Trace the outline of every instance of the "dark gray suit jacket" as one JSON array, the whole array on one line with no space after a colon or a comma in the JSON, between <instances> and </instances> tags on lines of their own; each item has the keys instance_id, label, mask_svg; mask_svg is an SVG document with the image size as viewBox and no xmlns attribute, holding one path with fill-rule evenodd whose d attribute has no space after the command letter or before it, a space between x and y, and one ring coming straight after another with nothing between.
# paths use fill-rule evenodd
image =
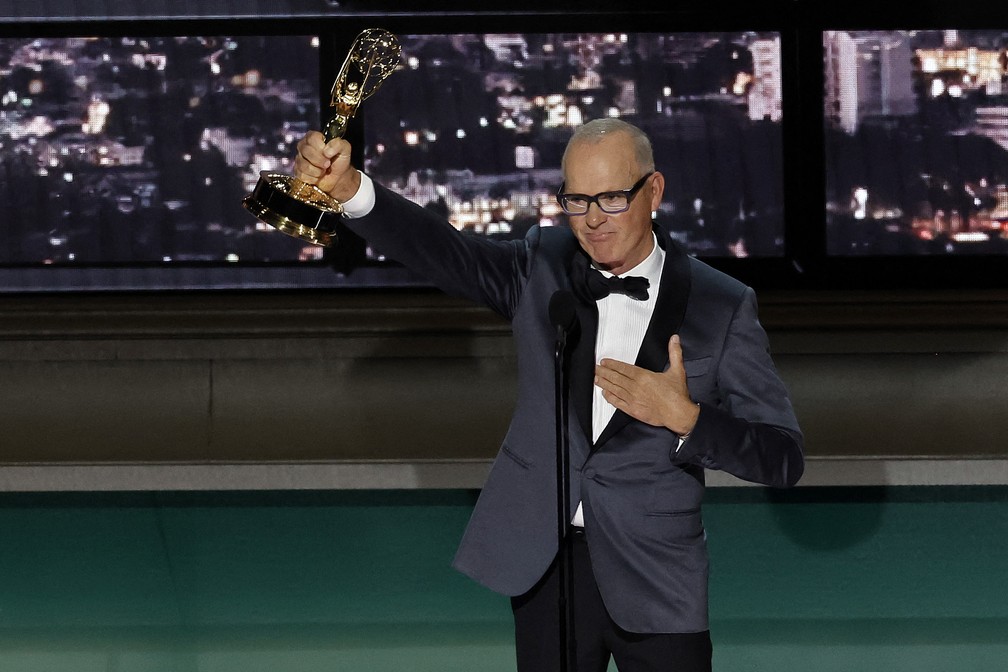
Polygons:
<instances>
[{"instance_id":1,"label":"dark gray suit jacket","mask_svg":"<svg viewBox=\"0 0 1008 672\"><path fill-rule=\"evenodd\" d=\"M570 426L571 510L582 501L587 538L599 589L612 619L631 632L695 632L708 629L707 604L708 562L701 512L705 468L722 470L747 480L777 487L794 485L803 471L802 437L785 388L773 366L752 289L692 258L656 227L666 256L656 308L635 364L658 372L668 367L668 340L680 333L690 394L701 406L698 424L677 453L678 437L666 428L649 426L618 411L595 444L591 442L591 395L597 315L595 303L584 293L583 278L589 261L568 227L533 228L522 241L498 241L458 233L447 222L376 184L376 204L371 214L347 224L381 252L411 268L447 292L483 303L510 321L517 347L519 392L513 418L458 549L453 566L493 590L512 596L527 592L542 576L557 554L554 380L555 331L548 316L548 302L557 289L570 289L578 298L579 332L572 349Z\"/></svg>"}]
</instances>

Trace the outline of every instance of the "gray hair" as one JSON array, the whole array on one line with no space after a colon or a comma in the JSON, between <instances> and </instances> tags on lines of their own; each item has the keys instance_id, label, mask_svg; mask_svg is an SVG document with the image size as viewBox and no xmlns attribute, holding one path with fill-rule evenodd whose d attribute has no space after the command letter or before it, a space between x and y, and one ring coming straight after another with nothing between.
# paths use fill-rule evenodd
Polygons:
<instances>
[{"instance_id":1,"label":"gray hair","mask_svg":"<svg viewBox=\"0 0 1008 672\"><path fill-rule=\"evenodd\" d=\"M655 166L651 141L643 131L636 126L617 118L601 118L590 121L576 129L569 141L562 157L561 166L562 172L566 177L566 168L568 152L573 145L580 143L597 143L605 138L615 134L625 134L631 142L636 161L643 173L654 171Z\"/></svg>"}]
</instances>

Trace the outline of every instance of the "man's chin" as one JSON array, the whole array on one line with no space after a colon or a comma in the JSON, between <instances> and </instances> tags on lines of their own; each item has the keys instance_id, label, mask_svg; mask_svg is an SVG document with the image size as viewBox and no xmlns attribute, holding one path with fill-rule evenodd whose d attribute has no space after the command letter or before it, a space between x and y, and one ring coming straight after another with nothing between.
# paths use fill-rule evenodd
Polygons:
<instances>
[{"instance_id":1,"label":"man's chin","mask_svg":"<svg viewBox=\"0 0 1008 672\"><path fill-rule=\"evenodd\" d=\"M595 249L594 254L590 254L596 266L601 269L616 274L618 274L616 270L624 267L624 263L622 259L617 258L610 254L600 253Z\"/></svg>"},{"instance_id":2,"label":"man's chin","mask_svg":"<svg viewBox=\"0 0 1008 672\"><path fill-rule=\"evenodd\" d=\"M589 246L585 246L586 251L596 267L605 270L610 271L614 266L618 266L618 262L614 260L612 255L603 250L601 250L597 247Z\"/></svg>"}]
</instances>

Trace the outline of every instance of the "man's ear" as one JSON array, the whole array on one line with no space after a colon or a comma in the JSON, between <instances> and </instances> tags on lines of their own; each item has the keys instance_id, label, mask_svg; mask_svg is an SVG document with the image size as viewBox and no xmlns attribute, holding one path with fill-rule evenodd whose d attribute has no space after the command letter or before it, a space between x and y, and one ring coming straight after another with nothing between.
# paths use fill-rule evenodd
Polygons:
<instances>
[{"instance_id":1,"label":"man's ear","mask_svg":"<svg viewBox=\"0 0 1008 672\"><path fill-rule=\"evenodd\" d=\"M662 201L665 183L664 177L661 173L656 171L649 181L650 185L651 207L650 206L651 211L657 211Z\"/></svg>"}]
</instances>

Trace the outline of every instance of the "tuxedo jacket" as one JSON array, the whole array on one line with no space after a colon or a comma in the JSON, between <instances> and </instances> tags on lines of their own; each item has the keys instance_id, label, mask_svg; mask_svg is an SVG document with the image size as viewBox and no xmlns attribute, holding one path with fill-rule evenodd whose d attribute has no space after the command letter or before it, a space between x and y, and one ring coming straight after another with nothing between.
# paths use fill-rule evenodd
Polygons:
<instances>
[{"instance_id":1,"label":"tuxedo jacket","mask_svg":"<svg viewBox=\"0 0 1008 672\"><path fill-rule=\"evenodd\" d=\"M719 469L746 480L777 487L794 485L803 471L803 440L785 387L776 373L751 289L690 256L656 227L665 258L656 307L635 364L657 372L669 367L668 341L679 333L690 395L700 406L699 421L679 450L679 437L666 428L648 425L617 411L596 442L591 441L591 405L597 323L597 305L584 291L584 275L590 262L568 227L534 227L523 240L503 241L460 233L441 218L376 184L376 203L370 215L346 223L380 252L400 262L449 293L481 302L510 321L516 346L518 394L511 422L454 558L454 567L491 589L509 596L521 595L535 585L558 554L554 362L557 332L548 315L548 304L555 291L566 288L576 296L580 329L569 338L571 511L582 502L586 535L598 587L611 618L624 630L645 633L694 632L707 630L708 560L701 511L705 469Z\"/></svg>"}]
</instances>

